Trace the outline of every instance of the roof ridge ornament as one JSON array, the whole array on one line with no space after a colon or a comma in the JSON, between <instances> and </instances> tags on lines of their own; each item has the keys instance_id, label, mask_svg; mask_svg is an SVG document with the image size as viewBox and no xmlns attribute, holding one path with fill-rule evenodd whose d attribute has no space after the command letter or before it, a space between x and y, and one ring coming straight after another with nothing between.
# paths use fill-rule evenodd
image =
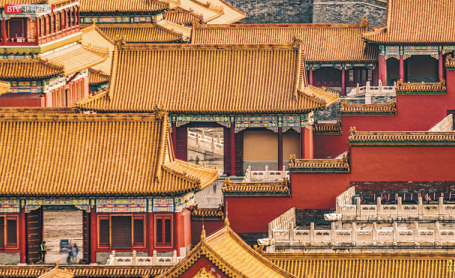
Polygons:
<instances>
[{"instance_id":1,"label":"roof ridge ornament","mask_svg":"<svg viewBox=\"0 0 455 278\"><path fill-rule=\"evenodd\" d=\"M119 47L120 48L124 45L125 45L126 42L125 35L120 35L122 36L118 36L115 40L115 46Z\"/></svg>"},{"instance_id":2,"label":"roof ridge ornament","mask_svg":"<svg viewBox=\"0 0 455 278\"><path fill-rule=\"evenodd\" d=\"M303 41L298 33L296 36L295 33L292 37L292 46L295 48L300 48L303 43Z\"/></svg>"},{"instance_id":3,"label":"roof ridge ornament","mask_svg":"<svg viewBox=\"0 0 455 278\"><path fill-rule=\"evenodd\" d=\"M168 114L167 110L165 109L163 104L155 104L154 107L154 113L156 114L156 118L159 120L160 120Z\"/></svg>"},{"instance_id":4,"label":"roof ridge ornament","mask_svg":"<svg viewBox=\"0 0 455 278\"><path fill-rule=\"evenodd\" d=\"M369 24L368 17L363 18L362 16L361 21L361 22L360 26L362 27L366 27L367 32L369 29Z\"/></svg>"}]
</instances>

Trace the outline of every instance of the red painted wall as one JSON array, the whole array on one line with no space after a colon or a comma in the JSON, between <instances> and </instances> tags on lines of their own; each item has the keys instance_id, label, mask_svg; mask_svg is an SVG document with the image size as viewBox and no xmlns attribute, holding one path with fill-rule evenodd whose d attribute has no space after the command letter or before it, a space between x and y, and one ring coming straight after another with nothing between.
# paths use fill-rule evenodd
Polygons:
<instances>
[{"instance_id":1,"label":"red painted wall","mask_svg":"<svg viewBox=\"0 0 455 278\"><path fill-rule=\"evenodd\" d=\"M27 93L6 93L8 94L1 95L0 98L0 107L45 107L45 99L41 94Z\"/></svg>"},{"instance_id":2,"label":"red painted wall","mask_svg":"<svg viewBox=\"0 0 455 278\"><path fill-rule=\"evenodd\" d=\"M197 220L193 220L192 222L191 220L191 241L192 245L196 245L200 242L202 229L202 221ZM224 221L204 221L204 227L206 232L206 236L208 236L212 234L220 229L224 226Z\"/></svg>"},{"instance_id":3,"label":"red painted wall","mask_svg":"<svg viewBox=\"0 0 455 278\"><path fill-rule=\"evenodd\" d=\"M185 248L191 244L191 212L187 209L186 209L180 213L175 213L176 219L176 246L175 250L176 249L178 253L178 256L181 256L180 248Z\"/></svg>"},{"instance_id":4,"label":"red painted wall","mask_svg":"<svg viewBox=\"0 0 455 278\"><path fill-rule=\"evenodd\" d=\"M328 156L336 157L343 152L348 150L348 139L350 127L356 127L357 131L426 131L442 120L447 114L447 110L455 110L455 70L447 70L447 95L397 95L397 110L398 112L396 116L342 116L341 119L343 132L341 137L339 136L315 135L314 140L314 158L325 158Z\"/></svg>"},{"instance_id":5,"label":"red painted wall","mask_svg":"<svg viewBox=\"0 0 455 278\"><path fill-rule=\"evenodd\" d=\"M267 232L267 226L269 222L292 207L299 209L324 209L335 208L335 198L350 187L350 181L455 181L455 172L452 168L451 162L455 156L455 147L401 147L395 146L379 147L375 146L361 147L352 146L351 151L351 174L313 174L291 173L291 188L292 198L238 198L225 196L225 201L229 201L229 218L232 228L239 233Z\"/></svg>"}]
</instances>

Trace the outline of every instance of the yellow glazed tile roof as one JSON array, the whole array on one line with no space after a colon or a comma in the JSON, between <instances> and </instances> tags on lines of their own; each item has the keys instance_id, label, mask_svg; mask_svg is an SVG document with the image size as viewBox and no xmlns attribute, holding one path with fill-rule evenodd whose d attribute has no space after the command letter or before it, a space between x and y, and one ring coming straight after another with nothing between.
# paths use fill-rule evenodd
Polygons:
<instances>
[{"instance_id":1,"label":"yellow glazed tile roof","mask_svg":"<svg viewBox=\"0 0 455 278\"><path fill-rule=\"evenodd\" d=\"M453 43L455 35L455 1L451 0L389 0L387 3L386 26L365 33L364 38L369 41L375 42L392 43Z\"/></svg>"},{"instance_id":2,"label":"yellow glazed tile roof","mask_svg":"<svg viewBox=\"0 0 455 278\"><path fill-rule=\"evenodd\" d=\"M342 129L341 122L342 121L338 120L334 122L321 122L315 121L313 128L313 132L317 134L340 134L342 133Z\"/></svg>"},{"instance_id":3,"label":"yellow glazed tile roof","mask_svg":"<svg viewBox=\"0 0 455 278\"><path fill-rule=\"evenodd\" d=\"M41 57L48 60L53 63L63 65L64 69L64 75L67 76L76 73L80 71L97 65L105 61L109 56L108 49L100 47L79 44L74 46L58 51L54 53L43 55Z\"/></svg>"},{"instance_id":4,"label":"yellow glazed tile roof","mask_svg":"<svg viewBox=\"0 0 455 278\"><path fill-rule=\"evenodd\" d=\"M200 257L204 256L221 270L225 274L229 277L262 278L295 277L291 274L287 273L272 263L250 247L229 227L229 221L225 218L225 226L221 229L205 239L205 231L202 232L201 241L186 257L160 277L172 278L179 277L197 261Z\"/></svg>"},{"instance_id":5,"label":"yellow glazed tile roof","mask_svg":"<svg viewBox=\"0 0 455 278\"><path fill-rule=\"evenodd\" d=\"M112 53L114 49L114 40L109 37L105 34L94 24L86 28L82 29L82 44L87 45L94 45L102 47L109 51L109 55L105 61L94 66L92 68L96 70L101 71L105 74L110 75L111 69L112 57Z\"/></svg>"},{"instance_id":6,"label":"yellow glazed tile roof","mask_svg":"<svg viewBox=\"0 0 455 278\"><path fill-rule=\"evenodd\" d=\"M157 22L158 26L163 28L167 30L172 33L175 33L182 36L182 40L184 41L188 41L191 36L191 28L183 26L182 24L176 24L176 23L165 20L161 20Z\"/></svg>"},{"instance_id":7,"label":"yellow glazed tile roof","mask_svg":"<svg viewBox=\"0 0 455 278\"><path fill-rule=\"evenodd\" d=\"M99 266L79 265L64 265L66 266L61 266L61 268L74 273L74 277L98 277L141 278L148 277L152 278L167 271L170 267L166 266L111 266L103 265ZM43 265L36 265L30 266L0 266L0 277L29 278L36 278L52 269L54 267Z\"/></svg>"},{"instance_id":8,"label":"yellow glazed tile roof","mask_svg":"<svg viewBox=\"0 0 455 278\"><path fill-rule=\"evenodd\" d=\"M291 43L293 36L298 35L302 39L306 62L321 61L376 61L378 56L378 48L366 45L361 35L368 30L368 22L363 19L363 23L357 24L247 24L225 25L195 25L193 32L192 43L197 44L253 44L257 43L266 44L280 44Z\"/></svg>"},{"instance_id":9,"label":"yellow glazed tile roof","mask_svg":"<svg viewBox=\"0 0 455 278\"><path fill-rule=\"evenodd\" d=\"M191 219L194 220L224 220L224 210L221 204L220 204L218 208L199 208L197 204L191 208Z\"/></svg>"},{"instance_id":10,"label":"yellow glazed tile roof","mask_svg":"<svg viewBox=\"0 0 455 278\"><path fill-rule=\"evenodd\" d=\"M89 84L93 84L93 85L105 83L110 81L110 76L105 74L103 71L95 70L92 68L90 68L89 71Z\"/></svg>"},{"instance_id":11,"label":"yellow glazed tile roof","mask_svg":"<svg viewBox=\"0 0 455 278\"><path fill-rule=\"evenodd\" d=\"M177 42L187 40L191 32L190 28L180 26L176 24L172 24L172 28L168 28L170 24L167 25L163 24L141 23L142 24L128 23L123 23L119 24L99 24L97 25L103 33L113 40L123 37L125 42L130 43L160 43ZM182 30L184 28L185 35L184 36Z\"/></svg>"},{"instance_id":12,"label":"yellow glazed tile roof","mask_svg":"<svg viewBox=\"0 0 455 278\"><path fill-rule=\"evenodd\" d=\"M295 159L295 156L291 156L289 167L290 171L305 171L314 173L315 172L343 172L350 173L350 166L348 156L345 152L341 157L333 159Z\"/></svg>"},{"instance_id":13,"label":"yellow glazed tile roof","mask_svg":"<svg viewBox=\"0 0 455 278\"><path fill-rule=\"evenodd\" d=\"M2 95L8 92L10 88L10 83L8 82L0 81L0 95Z\"/></svg>"},{"instance_id":14,"label":"yellow glazed tile roof","mask_svg":"<svg viewBox=\"0 0 455 278\"><path fill-rule=\"evenodd\" d=\"M171 22L178 24L191 25L195 22L202 22L203 18L203 16L199 14L194 13L194 11L185 10L185 9L179 7L173 10L166 11L164 14L164 19Z\"/></svg>"},{"instance_id":15,"label":"yellow glazed tile roof","mask_svg":"<svg viewBox=\"0 0 455 278\"><path fill-rule=\"evenodd\" d=\"M303 55L301 48L288 45L190 45L182 44L160 45L130 45L117 46L114 52L112 79L110 85L109 92L91 99L78 101L78 106L84 110L109 111L129 111L144 112L153 110L154 103L161 103L171 112L198 113L295 113L323 109L338 101L339 97L338 93L313 87L305 87L306 80Z\"/></svg>"},{"instance_id":16,"label":"yellow glazed tile roof","mask_svg":"<svg viewBox=\"0 0 455 278\"><path fill-rule=\"evenodd\" d=\"M454 69L455 67L455 59L451 57L453 56L450 54L448 54L446 58L446 63L445 61L446 68Z\"/></svg>"},{"instance_id":17,"label":"yellow glazed tile roof","mask_svg":"<svg viewBox=\"0 0 455 278\"><path fill-rule=\"evenodd\" d=\"M43 114L0 114L0 145L0 196L76 196L141 195L181 193L201 189L209 185L218 178L217 170L201 167L178 161L165 162L165 156L169 146L167 113L157 109L157 114Z\"/></svg>"},{"instance_id":18,"label":"yellow glazed tile roof","mask_svg":"<svg viewBox=\"0 0 455 278\"><path fill-rule=\"evenodd\" d=\"M8 115L29 114L75 114L79 113L77 109L76 108L68 107L45 107L47 108L41 107L0 107L0 115L4 116L10 114Z\"/></svg>"},{"instance_id":19,"label":"yellow glazed tile roof","mask_svg":"<svg viewBox=\"0 0 455 278\"><path fill-rule=\"evenodd\" d=\"M348 104L347 101L343 101L340 110L340 114L351 115L374 115L381 114L396 115L397 111L396 104L392 99L391 103L385 104Z\"/></svg>"},{"instance_id":20,"label":"yellow glazed tile roof","mask_svg":"<svg viewBox=\"0 0 455 278\"><path fill-rule=\"evenodd\" d=\"M170 7L168 4L161 1L147 0L127 0L129 1L121 0L80 0L81 12L100 12L104 13L123 12L155 12L164 10Z\"/></svg>"},{"instance_id":21,"label":"yellow glazed tile roof","mask_svg":"<svg viewBox=\"0 0 455 278\"><path fill-rule=\"evenodd\" d=\"M394 278L421 278L438 277L445 278L454 277L454 266L455 254L450 252L442 254L430 253L411 253L407 254L381 253L366 253L360 254L343 252L339 254L284 254L280 253L264 254L264 256L278 266L290 273L298 277L329 278Z\"/></svg>"},{"instance_id":22,"label":"yellow glazed tile roof","mask_svg":"<svg viewBox=\"0 0 455 278\"><path fill-rule=\"evenodd\" d=\"M57 267L39 276L38 278L72 278L74 277L74 273L70 271L58 268L58 265Z\"/></svg>"},{"instance_id":23,"label":"yellow glazed tile roof","mask_svg":"<svg viewBox=\"0 0 455 278\"><path fill-rule=\"evenodd\" d=\"M62 64L55 63L51 61L47 61L42 59L0 59L0 79L4 79L8 80L15 79L43 79L55 76L63 73L64 68Z\"/></svg>"},{"instance_id":24,"label":"yellow glazed tile roof","mask_svg":"<svg viewBox=\"0 0 455 278\"><path fill-rule=\"evenodd\" d=\"M414 93L425 92L429 93L434 92L447 92L446 81L442 78L440 82L432 83L407 83L403 82L400 80L397 81L396 86L396 90L397 94L406 93Z\"/></svg>"},{"instance_id":25,"label":"yellow glazed tile roof","mask_svg":"<svg viewBox=\"0 0 455 278\"><path fill-rule=\"evenodd\" d=\"M226 178L223 185L222 190L224 195L235 196L258 195L265 196L263 195L272 196L290 196L290 191L289 182L286 178L282 181L266 182L231 182L229 178Z\"/></svg>"}]
</instances>

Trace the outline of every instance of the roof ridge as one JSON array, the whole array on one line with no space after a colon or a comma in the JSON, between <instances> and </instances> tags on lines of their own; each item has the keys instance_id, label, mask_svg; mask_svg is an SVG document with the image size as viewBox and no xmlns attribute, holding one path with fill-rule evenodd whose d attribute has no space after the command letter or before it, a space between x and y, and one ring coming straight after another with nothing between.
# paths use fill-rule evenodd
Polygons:
<instances>
[{"instance_id":1,"label":"roof ridge","mask_svg":"<svg viewBox=\"0 0 455 278\"><path fill-rule=\"evenodd\" d=\"M164 19L160 21L156 24L156 27L166 32L170 33L179 37L182 41L184 36L183 33L179 32L172 28L173 29L169 29L162 25L161 22L165 22L169 24L174 24L178 25L178 24L168 21Z\"/></svg>"},{"instance_id":2,"label":"roof ridge","mask_svg":"<svg viewBox=\"0 0 455 278\"><path fill-rule=\"evenodd\" d=\"M115 121L126 122L130 121L145 122L156 121L157 117L155 114L147 113L130 114L126 113L122 113L116 114L117 113L105 114L96 114L74 113L57 113L51 114L31 112L26 114L1 114L2 110L0 110L0 122L11 121L20 122L39 121L50 122L63 121L72 122L77 121L104 122Z\"/></svg>"},{"instance_id":3,"label":"roof ridge","mask_svg":"<svg viewBox=\"0 0 455 278\"><path fill-rule=\"evenodd\" d=\"M275 23L271 24L215 24L198 24L196 29L217 29L224 28L241 29L254 28L261 29L284 28L302 28L308 29L315 28L330 28L337 29L360 28L365 28L365 23L364 22L360 23L304 23L300 24L296 23L284 24Z\"/></svg>"},{"instance_id":4,"label":"roof ridge","mask_svg":"<svg viewBox=\"0 0 455 278\"><path fill-rule=\"evenodd\" d=\"M97 55L103 58L105 58L109 57L109 49L106 47L99 46L91 44L92 43L84 44L81 43L81 46L85 49L92 52Z\"/></svg>"},{"instance_id":5,"label":"roof ridge","mask_svg":"<svg viewBox=\"0 0 455 278\"><path fill-rule=\"evenodd\" d=\"M82 105L87 104L93 101L101 98L107 96L107 97L109 101L109 96L108 91L110 90L106 90L98 94L94 95L89 95L89 97L87 98L83 98L76 101L76 106L78 107Z\"/></svg>"},{"instance_id":6,"label":"roof ridge","mask_svg":"<svg viewBox=\"0 0 455 278\"><path fill-rule=\"evenodd\" d=\"M185 180L197 184L195 185L200 185L201 181L201 179L194 175L189 174L184 171L181 172L171 168L167 165L171 164L175 164L178 160L176 159L172 162L170 162L162 165L162 169Z\"/></svg>"}]
</instances>

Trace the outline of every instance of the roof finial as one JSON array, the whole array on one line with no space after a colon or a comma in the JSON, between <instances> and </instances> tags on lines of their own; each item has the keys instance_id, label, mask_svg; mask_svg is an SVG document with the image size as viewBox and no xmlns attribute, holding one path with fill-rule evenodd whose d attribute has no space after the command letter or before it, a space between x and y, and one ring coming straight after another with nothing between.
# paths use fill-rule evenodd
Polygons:
<instances>
[{"instance_id":1,"label":"roof finial","mask_svg":"<svg viewBox=\"0 0 455 278\"><path fill-rule=\"evenodd\" d=\"M125 36L123 35L119 36L115 39L115 45L118 47L120 47L125 44Z\"/></svg>"},{"instance_id":2,"label":"roof finial","mask_svg":"<svg viewBox=\"0 0 455 278\"><path fill-rule=\"evenodd\" d=\"M303 43L303 41L298 34L297 35L293 35L292 38L292 46L295 48L299 48Z\"/></svg>"},{"instance_id":3,"label":"roof finial","mask_svg":"<svg viewBox=\"0 0 455 278\"><path fill-rule=\"evenodd\" d=\"M55 263L55 268L58 269L59 267L57 260Z\"/></svg>"},{"instance_id":4,"label":"roof finial","mask_svg":"<svg viewBox=\"0 0 455 278\"><path fill-rule=\"evenodd\" d=\"M367 17L363 18L362 16L361 21L361 25L359 26L364 27L366 27L367 30L369 30L369 22Z\"/></svg>"},{"instance_id":5,"label":"roof finial","mask_svg":"<svg viewBox=\"0 0 455 278\"><path fill-rule=\"evenodd\" d=\"M204 228L201 233L201 241L205 241L206 237L206 232Z\"/></svg>"},{"instance_id":6,"label":"roof finial","mask_svg":"<svg viewBox=\"0 0 455 278\"><path fill-rule=\"evenodd\" d=\"M94 17L92 20L92 25L95 25L96 21L96 19Z\"/></svg>"}]
</instances>

